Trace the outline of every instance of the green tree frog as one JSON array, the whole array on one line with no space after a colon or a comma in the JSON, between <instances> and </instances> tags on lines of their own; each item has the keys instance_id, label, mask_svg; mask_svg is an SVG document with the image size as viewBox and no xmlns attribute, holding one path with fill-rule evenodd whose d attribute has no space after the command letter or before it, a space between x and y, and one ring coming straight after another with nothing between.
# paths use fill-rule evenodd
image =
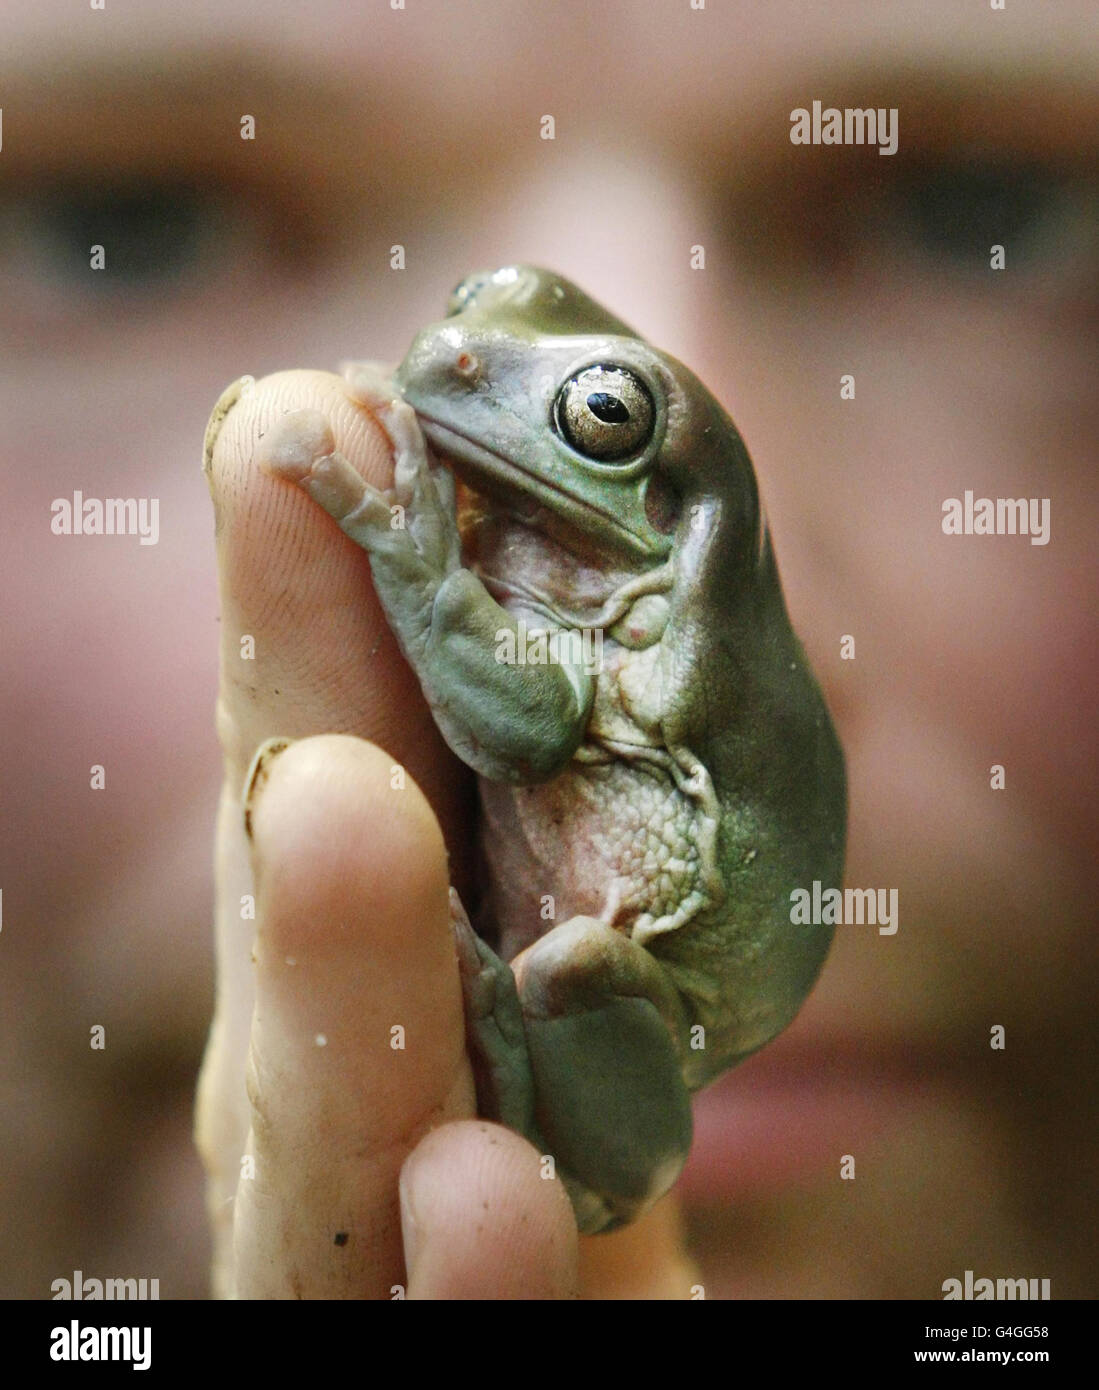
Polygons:
<instances>
[{"instance_id":1,"label":"green tree frog","mask_svg":"<svg viewBox=\"0 0 1099 1390\"><path fill-rule=\"evenodd\" d=\"M393 374L369 362L347 368L351 393L375 412L394 445L394 488L376 492L337 450L327 420L314 410L288 413L262 441L262 467L306 490L368 554L379 599L448 744L479 776L485 882L474 929L452 893L452 913L480 1111L528 1135L566 1185L582 1232L610 1229L636 1218L674 1183L691 1145L690 1094L767 1043L794 1018L830 947L831 927L791 923L792 889L842 880L846 808L844 759L817 684L789 622L750 458L733 422L698 379L556 273L518 265L465 278L452 295L447 318L422 330Z\"/></svg>"}]
</instances>

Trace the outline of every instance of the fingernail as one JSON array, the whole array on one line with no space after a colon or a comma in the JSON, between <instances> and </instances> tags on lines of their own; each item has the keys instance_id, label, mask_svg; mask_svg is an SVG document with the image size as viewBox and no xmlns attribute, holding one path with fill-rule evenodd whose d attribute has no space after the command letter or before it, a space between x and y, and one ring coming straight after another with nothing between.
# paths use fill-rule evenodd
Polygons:
<instances>
[{"instance_id":1,"label":"fingernail","mask_svg":"<svg viewBox=\"0 0 1099 1390\"><path fill-rule=\"evenodd\" d=\"M402 1169L399 1180L399 1197L406 1278L406 1282L411 1279L420 1244L421 1232L419 1223L416 1216L410 1190L411 1185L406 1177L406 1171Z\"/></svg>"},{"instance_id":2,"label":"fingernail","mask_svg":"<svg viewBox=\"0 0 1099 1390\"><path fill-rule=\"evenodd\" d=\"M245 780L242 800L245 833L252 840L252 819L256 803L269 777L271 768L275 758L291 746L294 740L283 737L273 737L261 744L255 754Z\"/></svg>"},{"instance_id":3,"label":"fingernail","mask_svg":"<svg viewBox=\"0 0 1099 1390\"><path fill-rule=\"evenodd\" d=\"M219 434L225 419L231 409L242 396L247 394L255 384L255 378L250 375L246 375L233 382L225 388L214 407L206 427L203 451L203 471L209 479L213 452Z\"/></svg>"}]
</instances>

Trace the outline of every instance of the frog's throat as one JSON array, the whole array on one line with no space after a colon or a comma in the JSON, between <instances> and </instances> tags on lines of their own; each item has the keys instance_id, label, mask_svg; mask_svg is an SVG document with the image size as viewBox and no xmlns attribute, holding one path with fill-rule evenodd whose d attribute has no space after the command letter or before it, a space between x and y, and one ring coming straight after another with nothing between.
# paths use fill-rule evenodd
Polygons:
<instances>
[{"instance_id":1,"label":"frog's throat","mask_svg":"<svg viewBox=\"0 0 1099 1390\"><path fill-rule=\"evenodd\" d=\"M610 537L634 554L647 559L663 558L671 548L672 536L659 537L659 544L628 527L613 513L597 506L524 467L515 460L495 452L417 410L423 432L445 459L454 463L460 472L468 472L471 485L488 480L503 486L507 491L533 497L557 515L575 518L584 514L598 519L600 534Z\"/></svg>"}]
</instances>

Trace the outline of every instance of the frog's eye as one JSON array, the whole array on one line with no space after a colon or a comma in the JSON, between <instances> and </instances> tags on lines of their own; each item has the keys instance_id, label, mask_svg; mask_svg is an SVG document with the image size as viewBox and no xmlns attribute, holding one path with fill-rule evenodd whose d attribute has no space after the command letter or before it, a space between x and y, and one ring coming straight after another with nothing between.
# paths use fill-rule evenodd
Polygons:
<instances>
[{"instance_id":1,"label":"frog's eye","mask_svg":"<svg viewBox=\"0 0 1099 1390\"><path fill-rule=\"evenodd\" d=\"M622 367L601 364L586 368L569 379L558 392L554 409L555 422L560 432L572 447L589 458L600 461L614 461L635 455L643 449L653 435L655 411L651 393L637 375Z\"/></svg>"}]
</instances>

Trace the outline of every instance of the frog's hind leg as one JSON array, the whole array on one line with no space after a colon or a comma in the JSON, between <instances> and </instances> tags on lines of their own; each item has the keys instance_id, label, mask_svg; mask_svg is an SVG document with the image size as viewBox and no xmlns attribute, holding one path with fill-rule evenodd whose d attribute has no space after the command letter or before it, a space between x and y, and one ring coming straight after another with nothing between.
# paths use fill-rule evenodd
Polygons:
<instances>
[{"instance_id":1,"label":"frog's hind leg","mask_svg":"<svg viewBox=\"0 0 1099 1390\"><path fill-rule=\"evenodd\" d=\"M599 1198L604 1212L597 1224L580 1225L582 1230L611 1229L637 1218L672 1186L687 1159L692 1136L690 1096L683 1079L683 1049L688 1030L679 995L657 960L628 936L593 918L575 917L559 925L522 952L511 965L516 975L535 1087L536 1124L567 1175Z\"/></svg>"},{"instance_id":2,"label":"frog's hind leg","mask_svg":"<svg viewBox=\"0 0 1099 1390\"><path fill-rule=\"evenodd\" d=\"M474 931L457 894L451 889L451 921L457 950L464 1001L467 1047L476 1081L479 1114L515 1130L529 1140L542 1155L551 1156L535 1121L535 1085L515 978L511 970ZM622 1224L602 1198L559 1166L555 1157L552 1175L563 1181L581 1233L592 1233Z\"/></svg>"},{"instance_id":3,"label":"frog's hind leg","mask_svg":"<svg viewBox=\"0 0 1099 1390\"><path fill-rule=\"evenodd\" d=\"M565 1183L582 1233L613 1229L637 1217L672 1185L686 1159L691 1139L691 1112L675 1038L681 1022L678 1002L652 957L624 936L594 919L574 918L551 931L516 959L519 977L476 936L452 894L452 908L466 1008L467 1043L476 1074L480 1112L523 1133L544 1154L553 1156L557 1176Z\"/></svg>"}]
</instances>

